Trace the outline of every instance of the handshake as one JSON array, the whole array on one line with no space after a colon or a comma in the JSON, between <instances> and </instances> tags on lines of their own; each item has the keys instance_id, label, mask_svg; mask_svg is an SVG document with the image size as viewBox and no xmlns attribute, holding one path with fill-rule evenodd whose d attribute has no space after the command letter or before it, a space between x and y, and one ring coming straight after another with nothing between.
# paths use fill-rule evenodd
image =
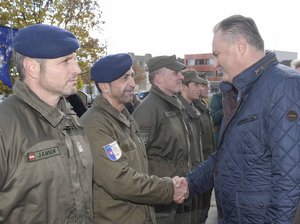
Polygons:
<instances>
[{"instance_id":1,"label":"handshake","mask_svg":"<svg viewBox=\"0 0 300 224\"><path fill-rule=\"evenodd\" d=\"M174 186L174 192L173 201L178 204L185 202L183 201L189 197L188 182L184 177L180 177L176 176L172 178L172 179Z\"/></svg>"}]
</instances>

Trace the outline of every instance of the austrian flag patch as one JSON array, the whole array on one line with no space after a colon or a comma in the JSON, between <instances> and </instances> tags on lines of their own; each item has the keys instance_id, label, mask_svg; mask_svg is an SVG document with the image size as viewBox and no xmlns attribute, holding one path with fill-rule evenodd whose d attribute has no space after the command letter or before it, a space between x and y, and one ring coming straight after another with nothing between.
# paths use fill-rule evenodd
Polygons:
<instances>
[{"instance_id":1,"label":"austrian flag patch","mask_svg":"<svg viewBox=\"0 0 300 224\"><path fill-rule=\"evenodd\" d=\"M109 159L113 161L116 161L121 158L122 152L117 142L115 141L111 143L104 146L103 147L103 148L105 151Z\"/></svg>"},{"instance_id":2,"label":"austrian flag patch","mask_svg":"<svg viewBox=\"0 0 300 224\"><path fill-rule=\"evenodd\" d=\"M57 147L53 147L53 148L46 149L34 152L31 152L27 153L27 161L30 162L39 161L37 160L46 159L55 156L60 155L60 152L58 148Z\"/></svg>"}]
</instances>

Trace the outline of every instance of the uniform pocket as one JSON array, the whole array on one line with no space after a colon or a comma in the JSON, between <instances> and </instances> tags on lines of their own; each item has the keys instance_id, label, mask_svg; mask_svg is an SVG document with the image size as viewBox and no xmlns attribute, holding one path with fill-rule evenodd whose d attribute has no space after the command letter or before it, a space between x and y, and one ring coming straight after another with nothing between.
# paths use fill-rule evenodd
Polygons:
<instances>
[{"instance_id":1,"label":"uniform pocket","mask_svg":"<svg viewBox=\"0 0 300 224\"><path fill-rule=\"evenodd\" d=\"M132 150L135 150L137 147L135 143L132 139L131 137L128 137L119 143L120 145L120 147L125 153Z\"/></svg>"}]
</instances>

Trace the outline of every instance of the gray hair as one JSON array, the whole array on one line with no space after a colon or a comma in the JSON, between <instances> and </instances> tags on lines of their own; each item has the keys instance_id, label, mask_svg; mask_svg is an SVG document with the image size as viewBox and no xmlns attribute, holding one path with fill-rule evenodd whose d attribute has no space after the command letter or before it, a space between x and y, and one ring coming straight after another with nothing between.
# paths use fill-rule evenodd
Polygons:
<instances>
[{"instance_id":1,"label":"gray hair","mask_svg":"<svg viewBox=\"0 0 300 224\"><path fill-rule=\"evenodd\" d=\"M232 42L236 40L241 37L245 38L249 44L255 47L256 49L264 51L264 42L255 23L253 19L249 17L245 17L241 15L234 15L225 19L220 22L214 27L213 32L215 33L220 30L224 35L224 36L227 40Z\"/></svg>"},{"instance_id":2,"label":"gray hair","mask_svg":"<svg viewBox=\"0 0 300 224\"><path fill-rule=\"evenodd\" d=\"M295 69L296 69L300 67L300 59L296 59L291 62L291 67Z\"/></svg>"},{"instance_id":3,"label":"gray hair","mask_svg":"<svg viewBox=\"0 0 300 224\"><path fill-rule=\"evenodd\" d=\"M23 64L24 59L28 56L25 56L15 51L13 53L13 59L15 63L15 66L19 75L20 81L24 81L25 77L25 72ZM35 60L39 63L40 67L41 74L45 72L46 61L47 59L32 58Z\"/></svg>"},{"instance_id":4,"label":"gray hair","mask_svg":"<svg viewBox=\"0 0 300 224\"><path fill-rule=\"evenodd\" d=\"M158 69L151 72L149 72L148 78L151 85L155 84L154 83L154 79L156 75L156 74L163 73L165 70L164 66L163 68Z\"/></svg>"}]
</instances>

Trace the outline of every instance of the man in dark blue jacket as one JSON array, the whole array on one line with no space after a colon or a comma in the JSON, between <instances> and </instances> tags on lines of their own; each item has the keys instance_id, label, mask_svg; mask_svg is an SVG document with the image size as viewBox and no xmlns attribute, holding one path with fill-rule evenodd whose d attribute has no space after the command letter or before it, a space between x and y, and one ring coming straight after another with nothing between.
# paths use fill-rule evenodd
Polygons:
<instances>
[{"instance_id":1,"label":"man in dark blue jacket","mask_svg":"<svg viewBox=\"0 0 300 224\"><path fill-rule=\"evenodd\" d=\"M221 87L224 98L224 117L221 127L218 151L210 156L205 162L188 175L190 195L201 193L214 186L216 196L218 212L218 222L222 224L249 224L270 223L285 224L292 223L300 197L300 122L299 118L300 110L300 77L296 71L279 63L274 52L264 52L264 42L253 19L239 15L235 15L223 20L215 26L212 47L219 68L224 70L224 75Z\"/></svg>"}]
</instances>

